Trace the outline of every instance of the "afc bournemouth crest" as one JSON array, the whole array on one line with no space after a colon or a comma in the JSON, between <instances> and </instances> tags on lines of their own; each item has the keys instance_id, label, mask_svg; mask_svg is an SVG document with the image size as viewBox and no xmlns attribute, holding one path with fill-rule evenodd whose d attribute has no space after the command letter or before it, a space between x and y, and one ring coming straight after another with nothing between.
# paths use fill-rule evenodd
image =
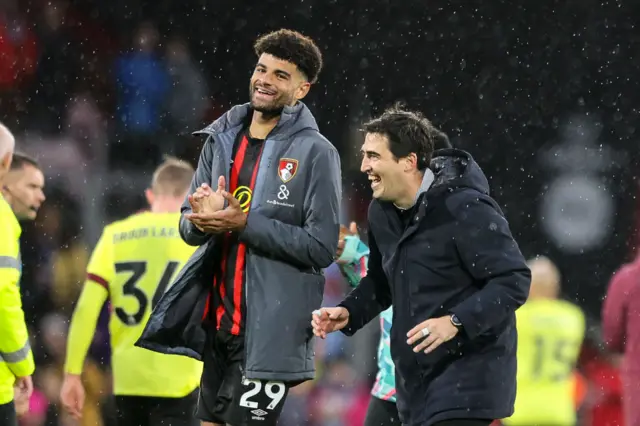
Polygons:
<instances>
[{"instance_id":1,"label":"afc bournemouth crest","mask_svg":"<svg viewBox=\"0 0 640 426\"><path fill-rule=\"evenodd\" d=\"M297 171L298 167L298 160L286 158L281 158L279 162L278 174L281 180L285 183L289 182L295 175Z\"/></svg>"}]
</instances>

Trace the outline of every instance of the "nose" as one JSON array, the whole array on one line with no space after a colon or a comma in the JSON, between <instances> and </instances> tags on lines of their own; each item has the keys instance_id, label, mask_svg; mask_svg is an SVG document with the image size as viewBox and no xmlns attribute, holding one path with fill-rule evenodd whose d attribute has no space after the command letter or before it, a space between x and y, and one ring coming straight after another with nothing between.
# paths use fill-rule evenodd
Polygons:
<instances>
[{"instance_id":1,"label":"nose","mask_svg":"<svg viewBox=\"0 0 640 426\"><path fill-rule=\"evenodd\" d=\"M361 172L366 173L371 169L368 159L365 156L362 160L361 165Z\"/></svg>"},{"instance_id":2,"label":"nose","mask_svg":"<svg viewBox=\"0 0 640 426\"><path fill-rule=\"evenodd\" d=\"M274 85L272 84L273 78L273 76L269 73L265 73L261 75L260 76L260 77L256 79L256 84L259 85L268 87Z\"/></svg>"},{"instance_id":3,"label":"nose","mask_svg":"<svg viewBox=\"0 0 640 426\"><path fill-rule=\"evenodd\" d=\"M38 198L38 199L40 202L41 203L45 201L46 199L46 197L43 191L39 191Z\"/></svg>"}]
</instances>

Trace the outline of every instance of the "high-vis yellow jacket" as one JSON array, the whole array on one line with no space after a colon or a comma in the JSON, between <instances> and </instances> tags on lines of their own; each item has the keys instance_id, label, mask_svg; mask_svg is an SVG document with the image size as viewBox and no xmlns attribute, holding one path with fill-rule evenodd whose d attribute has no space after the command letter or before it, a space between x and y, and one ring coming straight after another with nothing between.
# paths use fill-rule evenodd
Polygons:
<instances>
[{"instance_id":1,"label":"high-vis yellow jacket","mask_svg":"<svg viewBox=\"0 0 640 426\"><path fill-rule=\"evenodd\" d=\"M13 388L16 378L31 375L35 369L22 307L19 288L19 281L21 273L21 264L19 250L19 239L21 232L20 225L8 204L0 194L0 404L4 404L13 400L14 394Z\"/></svg>"}]
</instances>

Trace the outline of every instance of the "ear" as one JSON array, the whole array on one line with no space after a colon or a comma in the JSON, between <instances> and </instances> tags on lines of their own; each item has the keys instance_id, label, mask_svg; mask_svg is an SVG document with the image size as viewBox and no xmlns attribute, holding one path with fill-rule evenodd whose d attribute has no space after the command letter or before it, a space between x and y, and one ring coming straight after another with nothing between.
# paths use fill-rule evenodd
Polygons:
<instances>
[{"instance_id":1,"label":"ear","mask_svg":"<svg viewBox=\"0 0 640 426\"><path fill-rule=\"evenodd\" d=\"M418 159L416 154L414 153L410 153L409 155L404 158L405 164L405 170L406 172L414 170L418 168Z\"/></svg>"},{"instance_id":2,"label":"ear","mask_svg":"<svg viewBox=\"0 0 640 426\"><path fill-rule=\"evenodd\" d=\"M151 189L146 189L145 192L145 197L150 207L153 203L155 199L155 195L153 193Z\"/></svg>"},{"instance_id":3,"label":"ear","mask_svg":"<svg viewBox=\"0 0 640 426\"><path fill-rule=\"evenodd\" d=\"M303 81L298 87L295 92L294 95L296 99L296 100L300 100L304 98L308 93L312 84L307 81Z\"/></svg>"},{"instance_id":4,"label":"ear","mask_svg":"<svg viewBox=\"0 0 640 426\"><path fill-rule=\"evenodd\" d=\"M11 152L7 152L2 158L0 161L0 167L4 170L9 171L11 166L13 155Z\"/></svg>"}]
</instances>

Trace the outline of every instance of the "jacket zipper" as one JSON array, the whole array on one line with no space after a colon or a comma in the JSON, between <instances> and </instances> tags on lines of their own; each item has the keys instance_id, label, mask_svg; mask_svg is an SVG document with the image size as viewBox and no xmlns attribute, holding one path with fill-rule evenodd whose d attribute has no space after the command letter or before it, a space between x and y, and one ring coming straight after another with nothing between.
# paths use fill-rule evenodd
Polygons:
<instances>
[{"instance_id":1,"label":"jacket zipper","mask_svg":"<svg viewBox=\"0 0 640 426\"><path fill-rule=\"evenodd\" d=\"M248 272L249 270L248 265L250 264L249 260L252 255L252 251L249 246L245 244L245 254L244 275L245 287L243 292L245 299L246 310L244 314L245 323L244 326L245 332L243 350L244 354L243 365L243 375L246 379L247 370L248 348L248 343L250 339L250 335L251 329L249 319L250 306L249 299L249 276ZM255 173L260 174L260 165L265 148L268 141L268 134L264 141L258 157L258 169ZM249 213L254 206L251 202L249 211ZM255 190L255 186L258 182L254 182L253 190Z\"/></svg>"},{"instance_id":2,"label":"jacket zipper","mask_svg":"<svg viewBox=\"0 0 640 426\"><path fill-rule=\"evenodd\" d=\"M249 293L248 289L249 277L248 272L249 268L247 266L249 262L249 258L251 257L251 249L248 247L246 247L245 258L245 269L244 273L246 286L244 290L246 311L245 314L245 334L243 348L244 355L243 360L243 382L245 378L246 380L247 370L248 349L248 344L250 336L249 310Z\"/></svg>"},{"instance_id":3,"label":"jacket zipper","mask_svg":"<svg viewBox=\"0 0 640 426\"><path fill-rule=\"evenodd\" d=\"M417 202L424 205L418 205L410 220L410 225L416 226L417 228L414 233L420 232L419 231L420 222L424 215L421 216L421 208L426 209L426 202L420 199L420 196ZM426 356L421 351L414 356L415 363L418 368L417 372L418 371L421 377L423 377L423 372L419 361L417 356ZM405 270L407 269L407 265L406 256L403 256L403 265ZM412 299L412 298L410 293L408 299L410 304ZM410 306L410 312L412 309Z\"/></svg>"},{"instance_id":4,"label":"jacket zipper","mask_svg":"<svg viewBox=\"0 0 640 426\"><path fill-rule=\"evenodd\" d=\"M395 255L401 257L395 264L400 266L400 274L398 281L402 283L404 279L403 275L407 269L407 262L406 257L403 252L402 246L406 237L406 233L410 227L414 225L413 222L417 217L419 209L412 216L407 226L404 228L401 220L401 229L405 229L402 233L398 244L396 248L396 253ZM412 319L414 315L412 306L411 305L411 300L412 298L410 285L409 288L409 294L407 294L405 298L409 302L408 310ZM418 353L413 356L415 364L418 368L418 372L422 378L422 371L421 366L417 358L420 354ZM398 271L394 271L394 277L398 275ZM402 288L406 288L406 286L402 286Z\"/></svg>"},{"instance_id":5,"label":"jacket zipper","mask_svg":"<svg viewBox=\"0 0 640 426\"><path fill-rule=\"evenodd\" d=\"M249 259L252 255L252 251L246 244L244 272L245 282L245 288L244 290L246 310L245 315L245 335L243 349L244 354L243 365L243 375L246 379L247 370L248 348L248 344L250 336L250 329L249 315L250 309L248 285L249 281L248 269ZM269 140L269 136L277 126L277 125L265 137L258 159L258 166L257 174L260 174L260 164L262 161L262 156ZM249 211L255 206L251 203ZM253 188L255 190L255 183Z\"/></svg>"}]
</instances>

